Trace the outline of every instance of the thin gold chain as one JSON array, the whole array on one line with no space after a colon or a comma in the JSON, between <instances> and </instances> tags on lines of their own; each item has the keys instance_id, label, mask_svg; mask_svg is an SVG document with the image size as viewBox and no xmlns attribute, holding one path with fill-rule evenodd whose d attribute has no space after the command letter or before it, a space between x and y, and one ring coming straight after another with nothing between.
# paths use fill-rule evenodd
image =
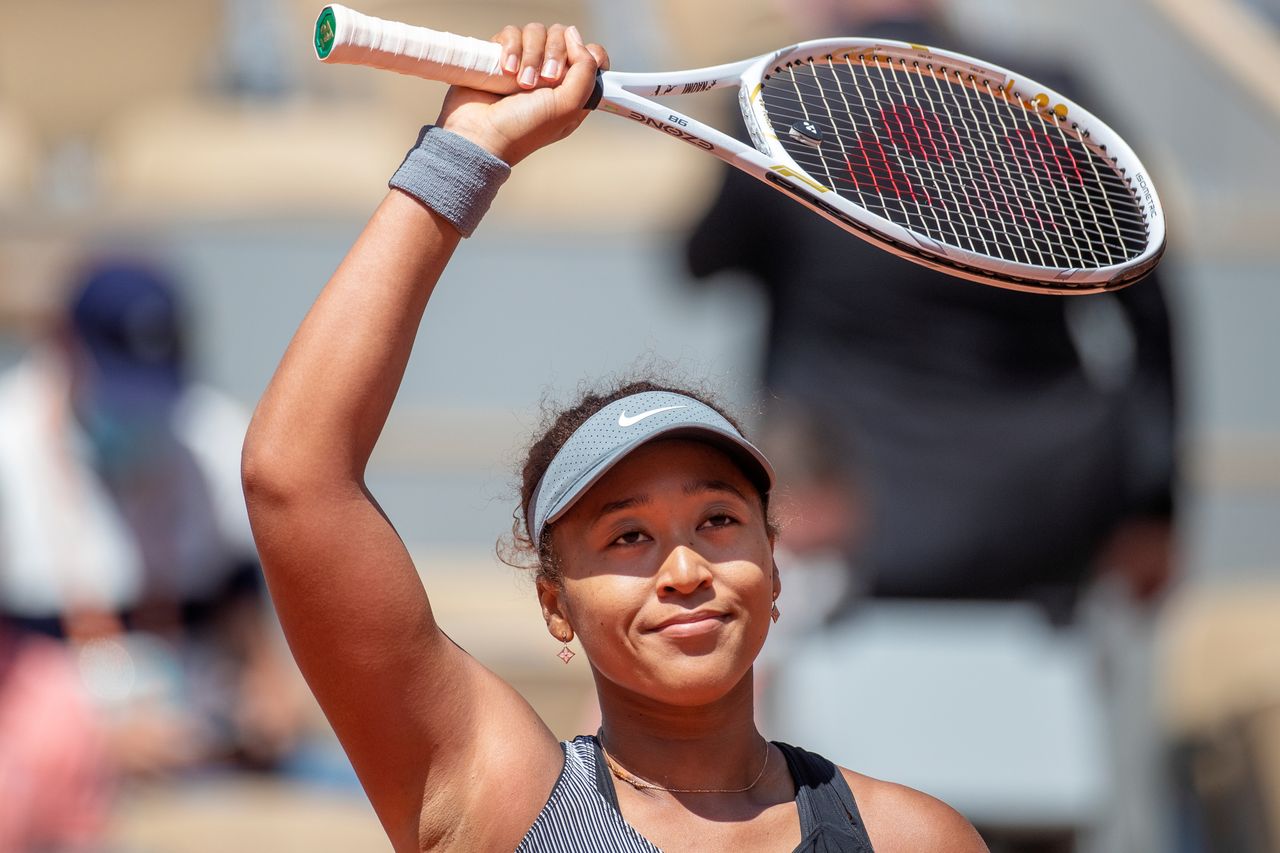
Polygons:
<instances>
[{"instance_id":1,"label":"thin gold chain","mask_svg":"<svg viewBox=\"0 0 1280 853\"><path fill-rule=\"evenodd\" d=\"M659 790L671 793L740 793L750 790L756 786L763 777L768 765L771 750L767 739L764 744L765 751L761 769L751 783L743 787L726 789L689 789L668 787L657 784L641 778L627 771L616 763L605 747L602 738L599 738L602 753L611 772L614 776L638 789L648 789Z\"/></svg>"}]
</instances>

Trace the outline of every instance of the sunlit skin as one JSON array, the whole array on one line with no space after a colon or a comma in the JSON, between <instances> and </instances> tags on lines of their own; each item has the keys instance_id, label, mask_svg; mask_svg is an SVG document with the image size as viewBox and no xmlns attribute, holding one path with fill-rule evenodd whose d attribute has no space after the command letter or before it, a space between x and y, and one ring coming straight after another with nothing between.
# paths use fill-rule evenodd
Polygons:
<instances>
[{"instance_id":1,"label":"sunlit skin","mask_svg":"<svg viewBox=\"0 0 1280 853\"><path fill-rule=\"evenodd\" d=\"M760 493L724 452L706 443L683 439L657 440L639 448L610 470L551 530L563 582L542 582L538 588L549 630L560 637L575 632L592 667L602 713L604 742L616 762L644 780L676 788L742 788L767 771L745 797L728 794L681 794L692 820L673 822L662 817L669 794L616 785L623 812L653 827L649 837L665 849L685 849L709 838L707 822L725 829L724 820L742 821L755 843L767 838L783 850L799 841L799 821L793 804L794 790L781 754L773 749L768 767L763 762L765 743L754 727L752 665L767 636L773 604L781 589ZM707 766L708 744L715 753L734 759Z\"/></svg>"},{"instance_id":2,"label":"sunlit skin","mask_svg":"<svg viewBox=\"0 0 1280 853\"><path fill-rule=\"evenodd\" d=\"M540 597L552 631L573 630L592 664L603 705L654 700L675 706L702 706L721 700L745 679L767 636L770 612L780 587L760 494L738 467L721 451L703 442L677 439L652 441L631 454L604 476L553 528L553 542L563 575L563 589L551 583L540 584Z\"/></svg>"}]
</instances>

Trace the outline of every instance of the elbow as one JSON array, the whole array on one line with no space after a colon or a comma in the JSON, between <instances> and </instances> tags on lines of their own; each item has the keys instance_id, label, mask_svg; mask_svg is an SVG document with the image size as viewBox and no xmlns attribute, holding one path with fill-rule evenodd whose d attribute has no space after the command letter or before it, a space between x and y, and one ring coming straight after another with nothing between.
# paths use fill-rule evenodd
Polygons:
<instances>
[{"instance_id":1,"label":"elbow","mask_svg":"<svg viewBox=\"0 0 1280 853\"><path fill-rule=\"evenodd\" d=\"M251 425L242 447L240 471L242 488L251 520L257 519L264 515L299 507L318 500L323 501L336 494L344 494L364 488L362 472L352 465L343 464L343 454L302 444L280 430L267 430Z\"/></svg>"},{"instance_id":2,"label":"elbow","mask_svg":"<svg viewBox=\"0 0 1280 853\"><path fill-rule=\"evenodd\" d=\"M248 430L242 447L240 471L242 488L251 518L267 510L284 506L294 502L315 485L307 483L308 471L306 455L300 453L296 444L282 430L266 428L256 418Z\"/></svg>"},{"instance_id":3,"label":"elbow","mask_svg":"<svg viewBox=\"0 0 1280 853\"><path fill-rule=\"evenodd\" d=\"M262 506L277 505L287 498L290 489L285 468L281 463L279 454L273 452L271 442L265 441L251 429L242 448L240 471L242 488L251 517Z\"/></svg>"}]
</instances>

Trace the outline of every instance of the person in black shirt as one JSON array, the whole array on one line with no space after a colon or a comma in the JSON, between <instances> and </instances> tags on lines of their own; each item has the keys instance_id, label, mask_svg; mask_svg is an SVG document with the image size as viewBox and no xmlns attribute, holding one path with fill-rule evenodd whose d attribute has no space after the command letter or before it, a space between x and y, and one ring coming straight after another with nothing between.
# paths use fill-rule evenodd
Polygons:
<instances>
[{"instance_id":1,"label":"person in black shirt","mask_svg":"<svg viewBox=\"0 0 1280 853\"><path fill-rule=\"evenodd\" d=\"M877 597L1036 600L1056 622L1070 621L1081 590L1101 565L1121 573L1137 599L1150 599L1168 583L1174 496L1174 363L1164 286L1157 274L1113 295L1057 298L980 286L901 260L829 224L741 172L727 168L720 192L687 241L687 267L698 279L729 270L744 272L764 288L770 310L762 377L772 421L809 436L817 466L843 474L843 489L864 495L867 518L838 543L858 570L857 592ZM935 3L838 4L845 20L825 24L822 33L846 32L966 49L939 24ZM1063 69L1015 59L1006 64L1069 95L1078 87ZM828 488L816 505L796 509L799 517L822 517L836 499Z\"/></svg>"}]
</instances>

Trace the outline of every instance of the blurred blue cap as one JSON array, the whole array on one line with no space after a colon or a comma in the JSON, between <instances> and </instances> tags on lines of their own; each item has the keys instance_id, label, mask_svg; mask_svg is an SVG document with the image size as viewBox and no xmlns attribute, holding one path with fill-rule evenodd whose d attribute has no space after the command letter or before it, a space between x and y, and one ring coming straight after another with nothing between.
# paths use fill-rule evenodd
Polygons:
<instances>
[{"instance_id":1,"label":"blurred blue cap","mask_svg":"<svg viewBox=\"0 0 1280 853\"><path fill-rule=\"evenodd\" d=\"M84 270L69 309L71 331L92 357L98 372L97 383L105 396L117 399L153 399L176 396L183 384L184 360L181 320L178 302L170 279L166 273L149 263L127 260L111 260L94 263Z\"/></svg>"}]
</instances>

